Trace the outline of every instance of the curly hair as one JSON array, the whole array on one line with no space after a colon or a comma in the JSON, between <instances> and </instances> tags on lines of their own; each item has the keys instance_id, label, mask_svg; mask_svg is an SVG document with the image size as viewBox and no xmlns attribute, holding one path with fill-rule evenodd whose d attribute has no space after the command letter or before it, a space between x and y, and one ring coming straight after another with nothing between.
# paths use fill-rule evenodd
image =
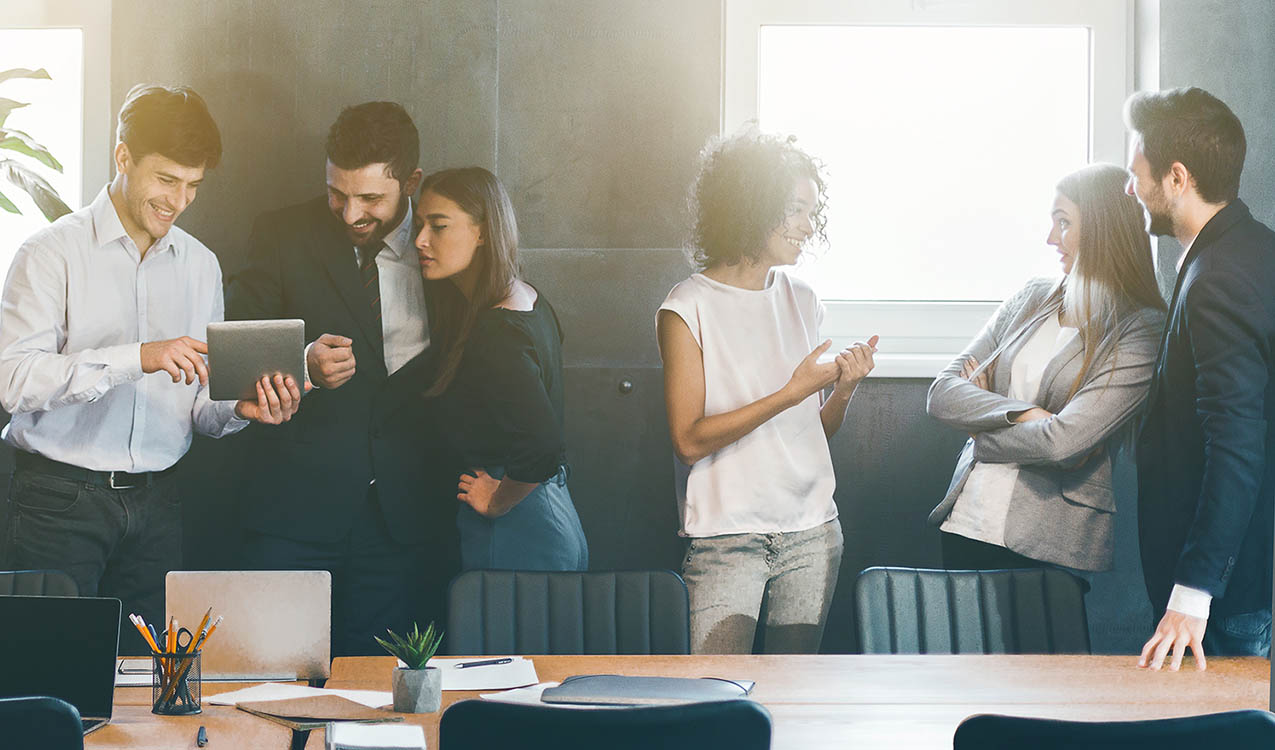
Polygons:
<instances>
[{"instance_id":1,"label":"curly hair","mask_svg":"<svg viewBox=\"0 0 1275 750\"><path fill-rule=\"evenodd\" d=\"M826 243L825 188L822 163L796 146L795 136L781 137L750 130L735 136L710 140L699 155L699 167L690 191L689 206L693 227L688 250L693 262L701 270L717 264L734 265L742 261L758 261L763 254L770 234L784 222L796 183L803 178L812 179L816 186L817 202L811 217L815 237L821 243Z\"/></svg>"}]
</instances>

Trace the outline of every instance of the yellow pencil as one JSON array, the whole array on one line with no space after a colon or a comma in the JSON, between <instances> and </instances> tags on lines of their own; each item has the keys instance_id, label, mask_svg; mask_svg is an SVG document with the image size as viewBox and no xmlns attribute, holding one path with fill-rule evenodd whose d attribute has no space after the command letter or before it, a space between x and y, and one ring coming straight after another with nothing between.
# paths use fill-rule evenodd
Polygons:
<instances>
[{"instance_id":1,"label":"yellow pencil","mask_svg":"<svg viewBox=\"0 0 1275 750\"><path fill-rule=\"evenodd\" d=\"M130 614L129 618L152 650L157 654L161 652L146 627L143 619L139 616L134 614Z\"/></svg>"}]
</instances>

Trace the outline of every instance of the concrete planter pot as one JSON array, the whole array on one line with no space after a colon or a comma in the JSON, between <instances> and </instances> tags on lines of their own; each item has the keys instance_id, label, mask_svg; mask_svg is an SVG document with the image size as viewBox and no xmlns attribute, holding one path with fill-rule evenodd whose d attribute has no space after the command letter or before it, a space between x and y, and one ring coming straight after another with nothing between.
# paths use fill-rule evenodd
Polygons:
<instances>
[{"instance_id":1,"label":"concrete planter pot","mask_svg":"<svg viewBox=\"0 0 1275 750\"><path fill-rule=\"evenodd\" d=\"M396 712L409 713L428 713L437 712L441 706L441 671L435 667L419 669L395 668L392 677L393 708Z\"/></svg>"}]
</instances>

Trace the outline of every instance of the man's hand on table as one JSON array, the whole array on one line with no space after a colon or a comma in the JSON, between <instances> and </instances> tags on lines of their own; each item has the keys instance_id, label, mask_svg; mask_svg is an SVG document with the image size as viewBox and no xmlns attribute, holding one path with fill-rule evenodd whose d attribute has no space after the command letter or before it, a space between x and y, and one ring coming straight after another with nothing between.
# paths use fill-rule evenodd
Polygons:
<instances>
[{"instance_id":1,"label":"man's hand on table","mask_svg":"<svg viewBox=\"0 0 1275 750\"><path fill-rule=\"evenodd\" d=\"M1172 657L1168 666L1171 671L1176 671L1180 668L1186 648L1190 648L1195 659L1196 669L1202 671L1206 669L1206 660L1202 645L1202 641L1207 625L1207 619L1191 616L1172 610L1166 610L1153 635L1144 646L1137 666L1160 671L1171 649Z\"/></svg>"}]
</instances>

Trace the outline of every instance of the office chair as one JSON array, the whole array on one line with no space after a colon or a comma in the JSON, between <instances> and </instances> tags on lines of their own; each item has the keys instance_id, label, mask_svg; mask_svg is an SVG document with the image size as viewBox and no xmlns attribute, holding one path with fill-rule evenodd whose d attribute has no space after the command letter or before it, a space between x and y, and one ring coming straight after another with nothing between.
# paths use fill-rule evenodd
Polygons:
<instances>
[{"instance_id":1,"label":"office chair","mask_svg":"<svg viewBox=\"0 0 1275 750\"><path fill-rule=\"evenodd\" d=\"M770 746L772 729L770 713L760 704L750 699L663 706L640 706L620 708L584 709L560 706L512 704L480 700L465 700L452 705L443 713L440 724L440 750L515 747L526 750L650 750L704 750L708 748L729 748L733 750L767 750Z\"/></svg>"},{"instance_id":2,"label":"office chair","mask_svg":"<svg viewBox=\"0 0 1275 750\"><path fill-rule=\"evenodd\" d=\"M462 573L450 582L446 644L447 653L470 655L495 654L689 654L689 610L687 590L681 577L670 571L555 572L474 570Z\"/></svg>"},{"instance_id":3,"label":"office chair","mask_svg":"<svg viewBox=\"0 0 1275 750\"><path fill-rule=\"evenodd\" d=\"M1106 748L1172 750L1197 750L1204 747L1231 748L1262 748L1275 746L1275 715L1261 710L1243 710L1222 713L1166 719L1122 722L1080 722L984 714L968 717L958 726L953 739L954 750L989 750L1030 747L1034 750L1068 750L1084 748Z\"/></svg>"},{"instance_id":4,"label":"office chair","mask_svg":"<svg viewBox=\"0 0 1275 750\"><path fill-rule=\"evenodd\" d=\"M861 571L855 585L858 631L862 653L953 654L1018 654L1091 653L1084 597L1088 587L1085 581L1059 569L1027 569L968 571L875 567Z\"/></svg>"},{"instance_id":5,"label":"office chair","mask_svg":"<svg viewBox=\"0 0 1275 750\"><path fill-rule=\"evenodd\" d=\"M18 748L39 748L43 750L84 750L83 734L79 712L73 705L61 699L49 697L18 697L0 699L0 746Z\"/></svg>"},{"instance_id":6,"label":"office chair","mask_svg":"<svg viewBox=\"0 0 1275 750\"><path fill-rule=\"evenodd\" d=\"M79 594L77 584L69 575L59 570L22 570L20 571L0 571L0 595L49 596L75 597Z\"/></svg>"}]
</instances>

